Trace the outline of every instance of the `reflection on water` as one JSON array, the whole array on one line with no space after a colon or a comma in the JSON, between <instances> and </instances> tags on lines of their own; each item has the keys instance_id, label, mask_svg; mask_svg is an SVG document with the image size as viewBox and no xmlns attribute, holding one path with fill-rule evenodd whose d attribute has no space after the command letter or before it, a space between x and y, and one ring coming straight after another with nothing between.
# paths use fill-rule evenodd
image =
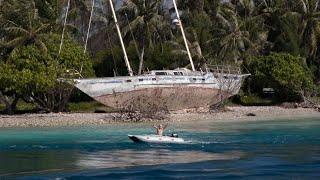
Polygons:
<instances>
[{"instance_id":1,"label":"reflection on water","mask_svg":"<svg viewBox=\"0 0 320 180\"><path fill-rule=\"evenodd\" d=\"M22 174L31 173L49 172L56 171L64 171L69 169L75 169L73 164L79 159L78 155L79 155L76 151L72 150L64 150L60 151L50 150L44 150L18 151L10 151L0 152L0 177L4 175Z\"/></svg>"},{"instance_id":2,"label":"reflection on water","mask_svg":"<svg viewBox=\"0 0 320 180\"><path fill-rule=\"evenodd\" d=\"M121 178L132 179L165 177L166 178L189 178L200 179L249 177L254 179L263 177L271 179L276 179L283 176L294 177L299 177L303 179L315 178L320 176L320 119L303 119L299 121L234 122L224 123L220 122L200 121L196 123L173 123L169 127L172 131L167 133L177 132L179 136L193 143L185 144L156 145L146 144L137 144L128 139L127 134L147 134L154 133L150 124L138 124L110 125L98 127L43 129L0 129L0 176L21 176L30 175L34 178L45 178L53 179L59 177L81 177L86 178L95 177L103 179L111 177L115 179Z\"/></svg>"},{"instance_id":3,"label":"reflection on water","mask_svg":"<svg viewBox=\"0 0 320 180\"><path fill-rule=\"evenodd\" d=\"M106 151L102 151L91 153L86 154L81 156L77 163L79 167L87 169L106 168L124 167L131 166L156 165L162 164L181 163L191 163L204 161L223 160L234 160L239 159L244 156L244 153L235 151L234 152L218 153L212 153L197 151L171 151L167 149L159 149L144 151L138 151L127 149L129 150Z\"/></svg>"}]
</instances>

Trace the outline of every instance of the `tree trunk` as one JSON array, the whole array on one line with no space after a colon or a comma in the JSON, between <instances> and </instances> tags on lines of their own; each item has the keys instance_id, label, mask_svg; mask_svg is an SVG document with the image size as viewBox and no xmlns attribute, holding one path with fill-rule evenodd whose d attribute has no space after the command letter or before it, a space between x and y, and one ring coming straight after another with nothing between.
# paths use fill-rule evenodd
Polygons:
<instances>
[{"instance_id":1,"label":"tree trunk","mask_svg":"<svg viewBox=\"0 0 320 180\"><path fill-rule=\"evenodd\" d=\"M6 96L1 93L3 92L0 92L0 102L4 104L5 104L6 108L5 107L4 113L11 115L14 114L14 110L16 109L16 106L18 102L19 98L15 97L14 96L14 100L11 102L9 98L9 97Z\"/></svg>"},{"instance_id":2,"label":"tree trunk","mask_svg":"<svg viewBox=\"0 0 320 180\"><path fill-rule=\"evenodd\" d=\"M317 69L317 73L316 78L317 76L316 80L316 83L319 84L320 84L320 62L319 60L318 64L317 68L318 67Z\"/></svg>"},{"instance_id":3,"label":"tree trunk","mask_svg":"<svg viewBox=\"0 0 320 180\"><path fill-rule=\"evenodd\" d=\"M141 75L142 73L143 68L144 60L145 46L143 46L142 51L139 58L140 59L139 68L138 74Z\"/></svg>"},{"instance_id":4,"label":"tree trunk","mask_svg":"<svg viewBox=\"0 0 320 180\"><path fill-rule=\"evenodd\" d=\"M0 91L0 102L4 104L6 107L4 111L4 113L8 114L12 114L12 109L11 111L10 107L11 109L10 104L8 101L7 97L5 97Z\"/></svg>"},{"instance_id":5,"label":"tree trunk","mask_svg":"<svg viewBox=\"0 0 320 180\"><path fill-rule=\"evenodd\" d=\"M20 98L19 97L15 97L11 104L11 110L14 112L17 108L17 103L18 103Z\"/></svg>"},{"instance_id":6,"label":"tree trunk","mask_svg":"<svg viewBox=\"0 0 320 180\"><path fill-rule=\"evenodd\" d=\"M1 91L0 94L0 103L2 103L6 105L7 107L8 104L7 99L2 93Z\"/></svg>"},{"instance_id":7,"label":"tree trunk","mask_svg":"<svg viewBox=\"0 0 320 180\"><path fill-rule=\"evenodd\" d=\"M67 104L69 101L72 94L74 88L72 87L68 88L65 88L67 89L63 91L62 98L59 103L59 105L57 111L58 112L63 112L67 111Z\"/></svg>"}]
</instances>

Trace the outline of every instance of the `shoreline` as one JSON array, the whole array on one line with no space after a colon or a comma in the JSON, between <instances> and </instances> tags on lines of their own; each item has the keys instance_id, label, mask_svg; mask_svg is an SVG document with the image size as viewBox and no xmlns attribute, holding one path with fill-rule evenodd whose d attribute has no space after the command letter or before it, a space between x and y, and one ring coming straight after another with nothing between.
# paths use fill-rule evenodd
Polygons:
<instances>
[{"instance_id":1,"label":"shoreline","mask_svg":"<svg viewBox=\"0 0 320 180\"><path fill-rule=\"evenodd\" d=\"M270 106L262 107L254 106L250 107L238 106L234 106L230 107L226 107L227 111L210 113L206 112L178 111L170 113L164 120L146 120L135 122L120 120L115 120L116 113L105 113L101 114L97 113L60 113L38 114L31 114L15 115L11 116L7 115L0 115L0 128L26 128L69 127L80 127L114 124L125 124L144 123L151 122L156 123L165 122L169 123L180 122L193 122L200 121L223 122L264 121L271 120L279 120L284 119L288 120L302 118L320 118L320 112L310 108L305 108L287 109L277 106Z\"/></svg>"}]
</instances>

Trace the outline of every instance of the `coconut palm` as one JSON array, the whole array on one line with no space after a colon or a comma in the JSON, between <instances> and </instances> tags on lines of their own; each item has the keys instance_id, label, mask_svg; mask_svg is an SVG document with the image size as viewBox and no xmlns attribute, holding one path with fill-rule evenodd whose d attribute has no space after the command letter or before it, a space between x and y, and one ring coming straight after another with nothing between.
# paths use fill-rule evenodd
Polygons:
<instances>
[{"instance_id":1,"label":"coconut palm","mask_svg":"<svg viewBox=\"0 0 320 180\"><path fill-rule=\"evenodd\" d=\"M286 51L293 54L302 56L307 57L310 64L310 60L315 59L318 50L319 36L320 31L319 26L320 15L319 8L319 0L300 0L278 1L274 1L270 0L265 3L265 7L264 11L268 14L267 19L267 24L271 27L269 34L269 39L275 43L275 47L274 50L279 51Z\"/></svg>"},{"instance_id":2,"label":"coconut palm","mask_svg":"<svg viewBox=\"0 0 320 180\"><path fill-rule=\"evenodd\" d=\"M58 22L59 19L61 15L61 12L65 5L65 1L63 0L34 0L36 8L38 9L39 16L42 18L42 21L56 22Z\"/></svg>"},{"instance_id":3,"label":"coconut palm","mask_svg":"<svg viewBox=\"0 0 320 180\"><path fill-rule=\"evenodd\" d=\"M1 51L1 60L7 60L9 55L17 51L18 48L29 44L34 44L40 49L45 52L47 51L47 47L44 43L42 38L49 28L49 24L41 22L35 2L31 0L26 1L22 0L7 0L9 1L2 2L0 12L0 27L1 37L0 41ZM19 96L10 93L10 97L2 92L0 92L0 101L6 105L6 111L11 114L13 109L14 110L19 99Z\"/></svg>"},{"instance_id":4,"label":"coconut palm","mask_svg":"<svg viewBox=\"0 0 320 180\"><path fill-rule=\"evenodd\" d=\"M189 10L195 12L202 12L204 9L205 4L205 0L196 0L198 1L192 0L179 0L178 2L180 9ZM212 3L211 1L210 3Z\"/></svg>"},{"instance_id":5,"label":"coconut palm","mask_svg":"<svg viewBox=\"0 0 320 180\"><path fill-rule=\"evenodd\" d=\"M188 39L187 39L190 52L193 60L195 64L195 68L198 69L203 68L206 63L207 63L205 55L209 55L204 53L197 33L195 29L192 28L188 28L187 31L186 35ZM177 56L182 56L186 58L188 57L188 54L183 40L181 36L179 36L173 40L166 43L169 43L173 48L172 52L171 50L172 55ZM189 66L190 64L186 65Z\"/></svg>"},{"instance_id":6,"label":"coconut palm","mask_svg":"<svg viewBox=\"0 0 320 180\"><path fill-rule=\"evenodd\" d=\"M38 13L35 2L31 0L26 1L24 0L19 0L15 1L6 1L4 5L6 7L2 9L5 12L2 12L1 22L2 29L7 35L1 40L1 45L14 51L15 51L17 47L34 43L38 48L45 52L47 51L46 45L44 43L42 38L45 34L45 33L49 31L50 23L43 23Z\"/></svg>"},{"instance_id":7,"label":"coconut palm","mask_svg":"<svg viewBox=\"0 0 320 180\"><path fill-rule=\"evenodd\" d=\"M301 21L301 27L302 43L300 47L304 50L304 56L306 56L308 61L307 61L310 66L314 64L318 67L315 74L317 78L316 80L320 83L320 61L318 56L317 58L317 54L319 54L319 50L318 46L320 42L319 40L320 30L320 26L319 22L320 18L319 5L319 1L317 0L299 0L294 2L299 5L297 10L294 9L294 10Z\"/></svg>"},{"instance_id":8,"label":"coconut palm","mask_svg":"<svg viewBox=\"0 0 320 180\"><path fill-rule=\"evenodd\" d=\"M256 55L262 52L265 48L270 46L271 44L268 40L268 36L269 28L265 23L265 19L268 15L266 13L262 11L265 7L264 3L262 2L257 2L253 0L239 0L236 4L236 11L239 16L241 20L240 29L245 32L248 32L248 37L250 41L247 41L246 47L246 51L250 53L252 55Z\"/></svg>"},{"instance_id":9,"label":"coconut palm","mask_svg":"<svg viewBox=\"0 0 320 180\"><path fill-rule=\"evenodd\" d=\"M314 59L318 49L320 30L319 22L320 18L319 5L319 1L317 0L294 0L289 1L290 5L292 5L288 8L292 11L287 14L293 16L300 20L300 28L299 26L300 34L302 39L301 44L301 48L303 48L305 52L304 53L305 56L310 56L308 57Z\"/></svg>"},{"instance_id":10,"label":"coconut palm","mask_svg":"<svg viewBox=\"0 0 320 180\"><path fill-rule=\"evenodd\" d=\"M179 0L178 3L179 9L182 10L181 17L182 22L185 27L185 31L186 37L188 42L187 43L196 69L202 68L206 63L206 56L210 53L207 51L207 42L211 37L210 33L210 29L212 25L209 15L204 11L204 5L205 1L203 0L197 1L193 1L189 0L185 1ZM175 39L169 42L173 47L172 54L182 56L187 58L188 54L183 39L179 30L175 32Z\"/></svg>"},{"instance_id":11,"label":"coconut palm","mask_svg":"<svg viewBox=\"0 0 320 180\"><path fill-rule=\"evenodd\" d=\"M222 3L220 2L215 4L215 6L211 6L211 12L214 12L213 18L214 24L213 33L213 37L214 37L211 41L215 54L216 58L223 62L230 60L232 60L236 63L240 60L244 60L246 54L252 55L256 55L261 53L266 47L270 46L270 43L268 41L268 36L269 28L265 24L265 19L267 15L263 10L267 7L261 2L257 2L253 0L237 0L239 1L226 2Z\"/></svg>"},{"instance_id":12,"label":"coconut palm","mask_svg":"<svg viewBox=\"0 0 320 180\"><path fill-rule=\"evenodd\" d=\"M42 50L46 52L46 47L42 40L44 36L48 33L61 33L64 25L62 15L66 5L64 0L29 0L25 1L21 0L15 1L9 1L11 0L5 2L3 6L7 7L1 9L4 11L1 19L2 29L6 34L5 40L1 44L5 47L14 50L19 46L34 43ZM76 28L76 21L77 13L82 14L86 14L87 13L85 0L80 1L78 0L71 1L72 8L69 14L72 20L75 25L68 23L66 25L66 29L70 32L78 32L79 29L86 29L84 28ZM82 17L86 17L85 15Z\"/></svg>"},{"instance_id":13,"label":"coconut palm","mask_svg":"<svg viewBox=\"0 0 320 180\"><path fill-rule=\"evenodd\" d=\"M170 39L171 34L169 21L167 20L160 14L161 0L156 0L152 1L146 0L127 0L119 11L123 18L127 19L128 23L124 20L125 24L122 30L124 35L126 39L130 39L136 41L137 41L137 47L140 61L138 73L140 75L143 69L144 59L144 52L147 47L152 48L156 43L165 41L165 39Z\"/></svg>"},{"instance_id":14,"label":"coconut palm","mask_svg":"<svg viewBox=\"0 0 320 180\"><path fill-rule=\"evenodd\" d=\"M218 57L223 61L228 59L232 59L236 63L241 59L241 55L246 49L246 45L251 43L249 36L250 35L248 31L241 29L241 20L235 10L235 6L230 3L219 3L215 11L216 12L215 17L216 22L215 25L213 38L212 43L214 47Z\"/></svg>"}]
</instances>

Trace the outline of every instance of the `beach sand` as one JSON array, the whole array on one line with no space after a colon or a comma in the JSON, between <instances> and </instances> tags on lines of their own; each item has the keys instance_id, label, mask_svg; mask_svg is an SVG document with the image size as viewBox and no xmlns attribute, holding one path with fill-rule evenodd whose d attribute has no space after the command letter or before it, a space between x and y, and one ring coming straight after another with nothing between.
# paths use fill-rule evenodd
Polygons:
<instances>
[{"instance_id":1,"label":"beach sand","mask_svg":"<svg viewBox=\"0 0 320 180\"><path fill-rule=\"evenodd\" d=\"M233 107L226 107L227 111L214 113L203 112L181 111L170 113L166 119L161 121L172 122L193 122L198 120L207 121L227 122L238 121L248 121L271 120L285 119L314 118L320 118L320 113L314 109L299 108L295 109L287 109L275 106L269 107L248 107L237 106ZM0 128L29 127L65 127L99 125L103 125L113 123L131 123L127 121L115 120L116 114L84 113L52 113L48 114L29 114L9 116L5 115L0 115ZM160 121L153 121L155 122L161 122Z\"/></svg>"}]
</instances>

